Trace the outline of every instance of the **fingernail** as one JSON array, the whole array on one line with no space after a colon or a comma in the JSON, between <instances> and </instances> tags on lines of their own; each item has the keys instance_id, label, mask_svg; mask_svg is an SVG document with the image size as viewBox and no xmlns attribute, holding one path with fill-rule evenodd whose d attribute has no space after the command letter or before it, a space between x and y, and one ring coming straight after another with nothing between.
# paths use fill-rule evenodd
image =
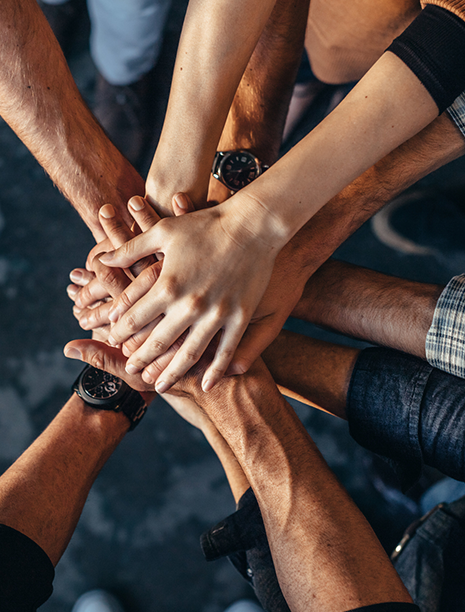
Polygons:
<instances>
[{"instance_id":1,"label":"fingernail","mask_svg":"<svg viewBox=\"0 0 465 612\"><path fill-rule=\"evenodd\" d=\"M214 385L214 381L210 380L212 379L208 379L202 382L202 389L205 393L209 391Z\"/></svg>"},{"instance_id":2,"label":"fingernail","mask_svg":"<svg viewBox=\"0 0 465 612\"><path fill-rule=\"evenodd\" d=\"M124 356L129 357L132 355L132 352L123 344L121 349Z\"/></svg>"},{"instance_id":3,"label":"fingernail","mask_svg":"<svg viewBox=\"0 0 465 612\"><path fill-rule=\"evenodd\" d=\"M111 251L99 257L99 261L102 263L107 264L111 262L114 259L115 255L115 251Z\"/></svg>"},{"instance_id":4,"label":"fingernail","mask_svg":"<svg viewBox=\"0 0 465 612\"><path fill-rule=\"evenodd\" d=\"M82 309L75 306L73 308L73 314L75 315L79 315L82 311Z\"/></svg>"},{"instance_id":5,"label":"fingernail","mask_svg":"<svg viewBox=\"0 0 465 612\"><path fill-rule=\"evenodd\" d=\"M107 219L112 219L115 215L115 210L114 208L111 204L107 204L100 208L99 214L103 217Z\"/></svg>"},{"instance_id":6,"label":"fingernail","mask_svg":"<svg viewBox=\"0 0 465 612\"><path fill-rule=\"evenodd\" d=\"M128 203L130 207L131 208L136 212L142 211L145 206L144 199L139 196L135 196L130 199Z\"/></svg>"},{"instance_id":7,"label":"fingernail","mask_svg":"<svg viewBox=\"0 0 465 612\"><path fill-rule=\"evenodd\" d=\"M187 210L188 209L188 205L185 197L181 194L175 194L173 197L178 207L183 210Z\"/></svg>"},{"instance_id":8,"label":"fingernail","mask_svg":"<svg viewBox=\"0 0 465 612\"><path fill-rule=\"evenodd\" d=\"M79 290L80 289L75 286L71 284L67 286L66 290L69 296L73 298L74 298L77 293L78 293Z\"/></svg>"},{"instance_id":9,"label":"fingernail","mask_svg":"<svg viewBox=\"0 0 465 612\"><path fill-rule=\"evenodd\" d=\"M70 274L70 279L74 282L78 282L82 279L83 275L82 271L78 270L72 270Z\"/></svg>"},{"instance_id":10,"label":"fingernail","mask_svg":"<svg viewBox=\"0 0 465 612\"><path fill-rule=\"evenodd\" d=\"M117 345L117 341L115 340L111 334L110 334L107 339L108 344L112 345L110 346L115 346Z\"/></svg>"},{"instance_id":11,"label":"fingernail","mask_svg":"<svg viewBox=\"0 0 465 612\"><path fill-rule=\"evenodd\" d=\"M150 384L154 383L154 379L152 377L149 373L144 371L142 374L142 378L145 383Z\"/></svg>"},{"instance_id":12,"label":"fingernail","mask_svg":"<svg viewBox=\"0 0 465 612\"><path fill-rule=\"evenodd\" d=\"M79 321L80 326L84 329L86 329L87 325L88 325L88 321L87 317L82 317Z\"/></svg>"},{"instance_id":13,"label":"fingernail","mask_svg":"<svg viewBox=\"0 0 465 612\"><path fill-rule=\"evenodd\" d=\"M118 310L116 309L114 309L109 311L108 316L109 320L114 323L118 320L119 316Z\"/></svg>"},{"instance_id":14,"label":"fingernail","mask_svg":"<svg viewBox=\"0 0 465 612\"><path fill-rule=\"evenodd\" d=\"M132 375L136 374L139 370L135 365L131 364L128 363L125 368L126 372L130 375Z\"/></svg>"},{"instance_id":15,"label":"fingernail","mask_svg":"<svg viewBox=\"0 0 465 612\"><path fill-rule=\"evenodd\" d=\"M73 359L82 360L82 356L81 352L77 349L72 347L69 348L65 347L64 350L64 355L68 358Z\"/></svg>"},{"instance_id":16,"label":"fingernail","mask_svg":"<svg viewBox=\"0 0 465 612\"><path fill-rule=\"evenodd\" d=\"M161 394L167 391L170 387L170 385L165 381L160 381L156 383L155 389L158 394Z\"/></svg>"}]
</instances>

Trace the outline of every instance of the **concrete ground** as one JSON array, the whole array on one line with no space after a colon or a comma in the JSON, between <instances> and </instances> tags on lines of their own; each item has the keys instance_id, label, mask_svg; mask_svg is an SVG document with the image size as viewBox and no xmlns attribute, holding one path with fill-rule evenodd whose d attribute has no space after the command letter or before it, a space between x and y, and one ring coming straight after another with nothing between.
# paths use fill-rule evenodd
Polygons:
<instances>
[{"instance_id":1,"label":"concrete ground","mask_svg":"<svg viewBox=\"0 0 465 612\"><path fill-rule=\"evenodd\" d=\"M89 588L104 587L118 594L129 612L219 612L240 596L254 596L226 560L207 565L198 546L200 533L234 510L234 504L219 463L200 433L184 422L160 399L150 407L142 425L125 439L109 461L94 486L73 539L57 569L54 596L40 609L46 612L69 612L76 598ZM63 357L62 348L68 340L83 336L74 319L65 290L71 268L82 265L93 242L89 231L6 124L0 124L0 471L8 467L51 420L70 394L70 386L82 366ZM459 161L423 181L424 195L392 219L394 224L416 242L430 248L425 254L405 254L380 242L369 221L337 252L337 257L386 272L425 281L445 283L452 275L465 270L465 219L462 207L436 190L465 186L464 161ZM331 465L376 529L386 547L391 549L412 516L404 506L394 503L386 504L368 479L365 467L368 454L351 440L346 424L295 402L296 410ZM159 133L185 0L175 0L157 73L159 81L158 118L154 141ZM84 96L91 102L95 71L87 50L87 28L85 22L69 61ZM290 328L321 338L359 345L351 340L290 320ZM304 135L313 121L309 117L299 128L296 139Z\"/></svg>"}]
</instances>

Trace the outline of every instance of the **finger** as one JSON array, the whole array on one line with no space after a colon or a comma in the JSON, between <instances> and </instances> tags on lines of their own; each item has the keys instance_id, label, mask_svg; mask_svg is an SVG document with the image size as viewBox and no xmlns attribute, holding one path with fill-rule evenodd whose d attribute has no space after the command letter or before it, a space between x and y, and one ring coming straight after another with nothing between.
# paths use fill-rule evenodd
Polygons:
<instances>
[{"instance_id":1,"label":"finger","mask_svg":"<svg viewBox=\"0 0 465 612\"><path fill-rule=\"evenodd\" d=\"M125 370L126 359L119 349L113 348L101 342L94 340L73 340L64 347L64 353L66 357L83 361L99 369L119 377L123 379L130 386L140 392L153 392L153 385L147 385L142 379L141 375L129 376Z\"/></svg>"},{"instance_id":2,"label":"finger","mask_svg":"<svg viewBox=\"0 0 465 612\"><path fill-rule=\"evenodd\" d=\"M92 263L94 258L98 254L109 252L113 250L112 242L108 238L95 245L90 251L87 257L86 262L86 269L92 272Z\"/></svg>"},{"instance_id":3,"label":"finger","mask_svg":"<svg viewBox=\"0 0 465 612\"><path fill-rule=\"evenodd\" d=\"M92 339L102 342L107 343L107 339L111 329L109 325L106 325L92 330Z\"/></svg>"},{"instance_id":4,"label":"finger","mask_svg":"<svg viewBox=\"0 0 465 612\"><path fill-rule=\"evenodd\" d=\"M189 326L190 321L181 318L174 324L173 322L166 324L167 318L166 316L155 328L145 342L133 354L128 360L126 367L129 373L133 373L142 370L149 364L163 354L167 352ZM163 389L160 393L167 389Z\"/></svg>"},{"instance_id":5,"label":"finger","mask_svg":"<svg viewBox=\"0 0 465 612\"><path fill-rule=\"evenodd\" d=\"M221 379L224 375L234 355L236 349L247 327L247 321L243 320L241 323L227 326L221 338L213 360L211 364L207 369L202 380L202 390L206 392L210 391Z\"/></svg>"},{"instance_id":6,"label":"finger","mask_svg":"<svg viewBox=\"0 0 465 612\"><path fill-rule=\"evenodd\" d=\"M115 208L110 204L106 204L99 209L99 220L114 248L118 248L127 241L133 238L134 234L125 222L120 214L116 214Z\"/></svg>"},{"instance_id":7,"label":"finger","mask_svg":"<svg viewBox=\"0 0 465 612\"><path fill-rule=\"evenodd\" d=\"M111 306L111 302L105 302L94 308L86 308L79 312L76 317L82 329L87 330L94 330L102 326L110 325L108 314Z\"/></svg>"},{"instance_id":8,"label":"finger","mask_svg":"<svg viewBox=\"0 0 465 612\"><path fill-rule=\"evenodd\" d=\"M195 209L191 199L187 194L180 192L174 195L172 199L172 206L175 216L181 216L190 212L193 212Z\"/></svg>"},{"instance_id":9,"label":"finger","mask_svg":"<svg viewBox=\"0 0 465 612\"><path fill-rule=\"evenodd\" d=\"M157 281L160 275L162 267L162 262L157 262L143 271L120 295L114 302L113 307L110 313L110 320L114 322L118 321L137 301L147 294ZM162 313L160 312L156 316ZM144 325L148 323L148 320Z\"/></svg>"},{"instance_id":10,"label":"finger","mask_svg":"<svg viewBox=\"0 0 465 612\"><path fill-rule=\"evenodd\" d=\"M128 203L128 208L131 215L137 223L141 230L144 232L152 227L160 220L160 216L155 211L151 205L143 198L139 196L133 196Z\"/></svg>"},{"instance_id":11,"label":"finger","mask_svg":"<svg viewBox=\"0 0 465 612\"><path fill-rule=\"evenodd\" d=\"M71 281L76 285L84 286L94 279L95 277L94 273L85 269L81 268L76 268L71 271L69 276Z\"/></svg>"},{"instance_id":12,"label":"finger","mask_svg":"<svg viewBox=\"0 0 465 612\"><path fill-rule=\"evenodd\" d=\"M112 205L108 204L100 208L99 215L100 221L102 226L105 230L115 249L120 247L135 236L132 230L128 227L121 214ZM133 264L130 269L134 276L137 277L143 269L154 263L155 259L150 256Z\"/></svg>"},{"instance_id":13,"label":"finger","mask_svg":"<svg viewBox=\"0 0 465 612\"><path fill-rule=\"evenodd\" d=\"M76 306L81 309L87 308L99 301L103 300L109 297L108 290L100 283L99 279L95 278L93 280L83 287L79 289L78 293L75 294L74 299Z\"/></svg>"},{"instance_id":14,"label":"finger","mask_svg":"<svg viewBox=\"0 0 465 612\"><path fill-rule=\"evenodd\" d=\"M156 392L163 393L167 391L189 370L198 362L209 345L211 341L218 331L218 323L216 320L209 325L204 325L196 327L192 327L187 337L182 346L168 367L162 373L156 382ZM134 354L129 361L132 361Z\"/></svg>"},{"instance_id":15,"label":"finger","mask_svg":"<svg viewBox=\"0 0 465 612\"><path fill-rule=\"evenodd\" d=\"M150 335L153 330L159 322L160 322L164 315L162 315L135 334L124 343L122 347L122 352L126 357L130 357L145 341Z\"/></svg>"},{"instance_id":16,"label":"finger","mask_svg":"<svg viewBox=\"0 0 465 612\"><path fill-rule=\"evenodd\" d=\"M159 376L163 371L169 365L186 338L188 332L186 331L170 348L168 351L159 357L146 367L142 373L142 377L145 382L153 385Z\"/></svg>"},{"instance_id":17,"label":"finger","mask_svg":"<svg viewBox=\"0 0 465 612\"><path fill-rule=\"evenodd\" d=\"M128 268L139 260L162 250L157 231L163 220L160 223L154 226L149 230L135 237L114 251L108 252L104 255L100 257L100 261L106 265L114 267Z\"/></svg>"},{"instance_id":18,"label":"finger","mask_svg":"<svg viewBox=\"0 0 465 612\"><path fill-rule=\"evenodd\" d=\"M245 373L256 360L278 335L282 328L282 321L276 321L271 322L267 319L250 324L240 342L231 362L226 371L225 375L237 375Z\"/></svg>"},{"instance_id":19,"label":"finger","mask_svg":"<svg viewBox=\"0 0 465 612\"><path fill-rule=\"evenodd\" d=\"M119 297L124 290L129 286L131 282L125 272L119 268L111 268L101 263L98 257L95 257L93 265L97 281L99 282L103 290L105 290L110 297L115 298Z\"/></svg>"}]
</instances>

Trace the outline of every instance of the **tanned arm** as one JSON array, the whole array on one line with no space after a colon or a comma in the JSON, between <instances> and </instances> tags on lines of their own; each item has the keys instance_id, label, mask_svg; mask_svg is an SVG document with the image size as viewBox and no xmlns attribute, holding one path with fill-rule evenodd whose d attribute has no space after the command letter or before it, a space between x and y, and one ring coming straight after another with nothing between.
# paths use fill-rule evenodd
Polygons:
<instances>
[{"instance_id":1,"label":"tanned arm","mask_svg":"<svg viewBox=\"0 0 465 612\"><path fill-rule=\"evenodd\" d=\"M95 410L85 405L81 399L74 395L42 434L0 478L0 522L21 532L37 543L56 566L73 533L89 491L101 468L129 429L129 421L123 413Z\"/></svg>"},{"instance_id":2,"label":"tanned arm","mask_svg":"<svg viewBox=\"0 0 465 612\"><path fill-rule=\"evenodd\" d=\"M208 394L202 393L198 365L171 392L192 398L204 411L231 449L256 495L263 517L280 585L291 610L295 612L342 612L361 606L385 602L412 602L410 597L378 540L366 520L334 476L292 409L282 397L263 363L259 359L244 376L225 378ZM101 367L117 375L124 375L133 387L135 375L129 379L124 371L124 359L107 358L117 350L95 341L74 340L65 349L67 354ZM164 366L163 361L172 357L173 349L157 363L161 370Z\"/></svg>"},{"instance_id":3,"label":"tanned arm","mask_svg":"<svg viewBox=\"0 0 465 612\"><path fill-rule=\"evenodd\" d=\"M103 204L110 202L120 209L124 219L130 224L126 206L127 201L132 195L145 193L143 180L130 164L110 142L84 102L75 84L60 48L36 0L5 0L0 3L0 114L34 155L58 187L75 207L98 241L105 237L98 220L98 211Z\"/></svg>"}]
</instances>

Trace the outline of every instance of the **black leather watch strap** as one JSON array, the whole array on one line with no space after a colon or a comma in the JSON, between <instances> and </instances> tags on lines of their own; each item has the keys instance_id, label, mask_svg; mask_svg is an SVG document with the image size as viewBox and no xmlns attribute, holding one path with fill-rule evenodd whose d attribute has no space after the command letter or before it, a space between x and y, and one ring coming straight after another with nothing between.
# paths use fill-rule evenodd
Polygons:
<instances>
[{"instance_id":1,"label":"black leather watch strap","mask_svg":"<svg viewBox=\"0 0 465 612\"><path fill-rule=\"evenodd\" d=\"M127 385L122 379L87 364L78 376L71 389L90 407L97 410L104 410L124 413L131 423L130 430L134 429L146 412L147 406L141 394Z\"/></svg>"}]
</instances>

